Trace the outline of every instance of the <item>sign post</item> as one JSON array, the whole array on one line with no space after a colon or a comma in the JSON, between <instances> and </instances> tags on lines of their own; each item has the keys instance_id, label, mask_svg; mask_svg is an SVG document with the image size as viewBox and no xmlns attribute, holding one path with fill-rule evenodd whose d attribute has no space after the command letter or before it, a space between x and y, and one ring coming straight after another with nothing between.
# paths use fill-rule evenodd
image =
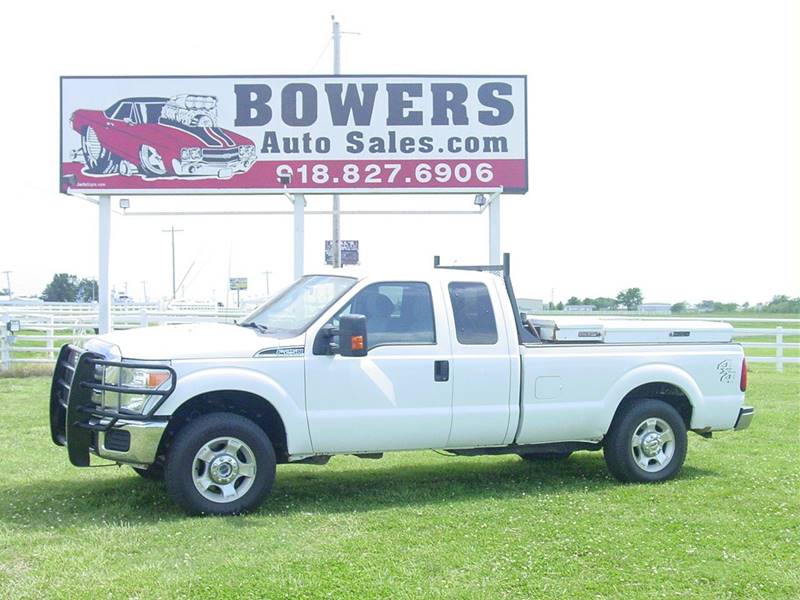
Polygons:
<instances>
[{"instance_id":1,"label":"sign post","mask_svg":"<svg viewBox=\"0 0 800 600\"><path fill-rule=\"evenodd\" d=\"M293 241L294 245L293 252L293 274L295 279L300 278L304 273L304 223L305 201L305 196L300 194L294 194L292 198L293 206L294 232Z\"/></svg>"},{"instance_id":2,"label":"sign post","mask_svg":"<svg viewBox=\"0 0 800 600\"><path fill-rule=\"evenodd\" d=\"M98 249L99 257L98 291L99 333L104 334L110 332L112 327L110 276L110 248L111 218L110 195L99 195L98 200L99 228L99 245Z\"/></svg>"},{"instance_id":3,"label":"sign post","mask_svg":"<svg viewBox=\"0 0 800 600\"><path fill-rule=\"evenodd\" d=\"M500 194L496 193L491 196L488 207L489 213L489 264L494 265L498 265L502 264L502 260L500 244Z\"/></svg>"}]
</instances>

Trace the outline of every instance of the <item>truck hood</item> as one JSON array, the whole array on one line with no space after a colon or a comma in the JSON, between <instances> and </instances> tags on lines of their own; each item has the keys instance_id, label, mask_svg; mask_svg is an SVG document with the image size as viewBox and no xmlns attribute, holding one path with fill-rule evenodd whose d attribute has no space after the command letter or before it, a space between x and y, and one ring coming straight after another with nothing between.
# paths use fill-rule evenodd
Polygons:
<instances>
[{"instance_id":1,"label":"truck hood","mask_svg":"<svg viewBox=\"0 0 800 600\"><path fill-rule=\"evenodd\" d=\"M622 318L611 316L548 316L538 315L528 317L528 323L538 330L543 341L552 342L581 342L630 344L675 343L728 343L732 341L733 327L729 323L712 321L669 320Z\"/></svg>"},{"instance_id":2,"label":"truck hood","mask_svg":"<svg viewBox=\"0 0 800 600\"><path fill-rule=\"evenodd\" d=\"M87 345L87 349L111 358L120 358L142 360L170 360L212 358L245 358L254 356L258 351L286 346L289 339L259 333L256 329L227 324L209 323L198 323L139 328L114 332L90 339ZM297 338L289 338L295 342L291 345L298 345Z\"/></svg>"}]
</instances>

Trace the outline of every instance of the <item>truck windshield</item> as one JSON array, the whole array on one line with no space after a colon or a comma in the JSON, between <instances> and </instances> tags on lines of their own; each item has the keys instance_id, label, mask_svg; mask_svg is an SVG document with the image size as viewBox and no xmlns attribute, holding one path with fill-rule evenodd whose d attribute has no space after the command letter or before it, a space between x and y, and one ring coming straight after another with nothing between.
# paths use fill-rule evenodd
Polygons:
<instances>
[{"instance_id":1,"label":"truck windshield","mask_svg":"<svg viewBox=\"0 0 800 600\"><path fill-rule=\"evenodd\" d=\"M350 277L319 275L311 275L303 277L247 316L240 324L244 326L256 326L269 332L279 331L284 333L297 334L303 331L331 305L354 285L358 279Z\"/></svg>"}]
</instances>

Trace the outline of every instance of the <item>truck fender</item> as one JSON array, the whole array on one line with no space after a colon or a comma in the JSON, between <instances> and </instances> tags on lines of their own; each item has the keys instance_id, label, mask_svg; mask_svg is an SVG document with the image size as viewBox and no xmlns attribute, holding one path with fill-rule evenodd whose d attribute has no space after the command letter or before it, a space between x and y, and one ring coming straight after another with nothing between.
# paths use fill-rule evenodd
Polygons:
<instances>
[{"instance_id":1,"label":"truck fender","mask_svg":"<svg viewBox=\"0 0 800 600\"><path fill-rule=\"evenodd\" d=\"M310 454L312 450L305 411L305 397L294 398L282 385L262 372L240 367L210 367L187 374L178 378L175 390L156 411L157 415L169 416L175 413L182 404L202 394L225 390L246 392L260 397L272 405L282 419L287 437L287 447L289 454Z\"/></svg>"},{"instance_id":2,"label":"truck fender","mask_svg":"<svg viewBox=\"0 0 800 600\"><path fill-rule=\"evenodd\" d=\"M673 385L680 389L686 396L693 410L693 421L696 408L702 405L703 394L692 376L684 370L673 365L657 363L639 366L627 372L612 386L603 399L604 411L607 420L604 424L605 431L607 432L619 406L625 397L635 389L645 384L658 383L664 383Z\"/></svg>"}]
</instances>

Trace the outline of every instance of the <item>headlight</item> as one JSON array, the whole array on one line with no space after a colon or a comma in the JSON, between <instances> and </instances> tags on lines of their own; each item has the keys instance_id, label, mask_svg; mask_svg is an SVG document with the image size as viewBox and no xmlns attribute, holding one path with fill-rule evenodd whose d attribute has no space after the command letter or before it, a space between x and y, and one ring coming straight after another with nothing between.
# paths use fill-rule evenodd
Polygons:
<instances>
[{"instance_id":1,"label":"headlight","mask_svg":"<svg viewBox=\"0 0 800 600\"><path fill-rule=\"evenodd\" d=\"M201 159L201 148L182 148L181 151L181 161L195 161Z\"/></svg>"},{"instance_id":2,"label":"headlight","mask_svg":"<svg viewBox=\"0 0 800 600\"><path fill-rule=\"evenodd\" d=\"M239 147L239 154L240 158L246 158L255 154L255 147L252 145L244 145Z\"/></svg>"},{"instance_id":3,"label":"headlight","mask_svg":"<svg viewBox=\"0 0 800 600\"><path fill-rule=\"evenodd\" d=\"M160 369L148 369L107 366L103 372L103 384L119 386L120 391L104 391L102 401L103 407L132 413L141 414L151 395L146 393L124 393L125 388L156 390L171 383L171 372Z\"/></svg>"}]
</instances>

